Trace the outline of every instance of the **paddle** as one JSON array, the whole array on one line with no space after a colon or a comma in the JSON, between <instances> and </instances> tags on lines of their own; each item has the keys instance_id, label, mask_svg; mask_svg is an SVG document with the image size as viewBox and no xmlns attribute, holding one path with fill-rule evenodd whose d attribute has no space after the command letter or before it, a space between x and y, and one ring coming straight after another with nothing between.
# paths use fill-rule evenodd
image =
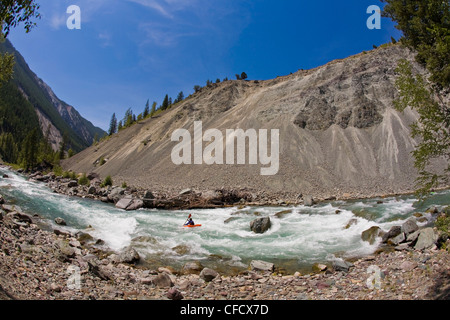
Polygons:
<instances>
[{"instance_id":1,"label":"paddle","mask_svg":"<svg viewBox=\"0 0 450 320\"><path fill-rule=\"evenodd\" d=\"M187 219L183 225L184 226L192 216L190 213Z\"/></svg>"}]
</instances>

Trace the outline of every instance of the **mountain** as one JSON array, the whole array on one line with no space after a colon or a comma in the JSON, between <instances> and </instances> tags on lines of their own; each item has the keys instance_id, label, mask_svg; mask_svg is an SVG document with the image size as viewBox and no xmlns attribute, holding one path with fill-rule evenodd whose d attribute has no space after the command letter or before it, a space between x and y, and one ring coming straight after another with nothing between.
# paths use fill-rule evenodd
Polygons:
<instances>
[{"instance_id":1,"label":"mountain","mask_svg":"<svg viewBox=\"0 0 450 320\"><path fill-rule=\"evenodd\" d=\"M139 122L95 146L89 148L63 163L64 168L80 172L96 172L102 176L111 175L116 185L125 182L130 186L146 188L152 190L181 190L185 188L192 188L200 191L224 188L246 189L256 193L276 194L295 197L300 194L310 194L323 197L340 196L347 193L357 196L363 196L412 191L417 174L411 152L417 142L410 136L410 126L419 116L409 108L402 114L393 109L393 101L397 95L395 87L395 69L399 59L408 59L414 66L415 71L422 73L427 72L415 62L414 53L398 45L387 45L377 49L340 60L333 61L323 66L267 81L227 81L207 86L159 116ZM208 133L221 133L225 136L227 129L255 129L260 139L263 132L258 129L279 130L279 167L275 175L262 176L261 168L267 167L258 157L256 165L250 165L249 148L246 149L246 164L204 164L208 160L203 157L203 164L174 164L172 157L173 149L180 145L177 139L173 142L171 138L176 129L187 129L194 140L193 144L200 146L201 137L194 137L195 121L201 121L203 134L209 129L217 129ZM219 146L211 156L226 159L226 140L220 150ZM204 137L203 150L208 146L208 137ZM98 164L101 157L106 161L103 165ZM194 159L195 147L190 157Z\"/></svg>"},{"instance_id":2,"label":"mountain","mask_svg":"<svg viewBox=\"0 0 450 320\"><path fill-rule=\"evenodd\" d=\"M13 80L8 85L0 99L4 99L9 95L14 95L19 91L25 99L32 107L38 118L40 128L43 134L49 133L49 139L54 150L58 149L65 133L67 134L68 140L68 144L74 151L78 152L93 144L94 136L102 137L105 133L102 129L95 127L92 123L85 119L77 112L75 108L60 100L55 94L50 87L31 70L23 57L13 46L8 39L4 43L0 43L0 53L8 52L14 54L15 58L15 62ZM16 105L15 108L24 108L24 103L22 100L20 106Z\"/></svg>"}]
</instances>

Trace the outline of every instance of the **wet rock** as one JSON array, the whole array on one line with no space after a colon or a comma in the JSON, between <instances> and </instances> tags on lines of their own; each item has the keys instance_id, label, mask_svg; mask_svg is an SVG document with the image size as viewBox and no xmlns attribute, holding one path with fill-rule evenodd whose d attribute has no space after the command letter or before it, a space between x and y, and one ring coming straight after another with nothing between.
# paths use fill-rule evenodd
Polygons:
<instances>
[{"instance_id":1,"label":"wet rock","mask_svg":"<svg viewBox=\"0 0 450 320\"><path fill-rule=\"evenodd\" d=\"M265 217L263 218L259 218L252 221L251 220L250 227L250 228L253 232L258 233L263 233L267 231L271 226L271 222L269 217Z\"/></svg>"},{"instance_id":2,"label":"wet rock","mask_svg":"<svg viewBox=\"0 0 450 320\"><path fill-rule=\"evenodd\" d=\"M285 210L275 213L275 216L278 218L282 218L286 215L292 213L292 210Z\"/></svg>"},{"instance_id":3,"label":"wet rock","mask_svg":"<svg viewBox=\"0 0 450 320\"><path fill-rule=\"evenodd\" d=\"M58 217L54 219L55 223L59 225L65 226L67 225L66 221L62 218L60 217Z\"/></svg>"},{"instance_id":4,"label":"wet rock","mask_svg":"<svg viewBox=\"0 0 450 320\"><path fill-rule=\"evenodd\" d=\"M250 266L252 271L266 271L273 272L275 268L274 264L272 263L259 260L253 260L252 262L251 260Z\"/></svg>"},{"instance_id":5,"label":"wet rock","mask_svg":"<svg viewBox=\"0 0 450 320\"><path fill-rule=\"evenodd\" d=\"M365 241L369 242L371 245L375 243L376 239L379 235L380 229L381 231L380 227L376 226L374 226L362 232L361 237L362 240Z\"/></svg>"},{"instance_id":6,"label":"wet rock","mask_svg":"<svg viewBox=\"0 0 450 320\"><path fill-rule=\"evenodd\" d=\"M202 266L200 262L196 261L192 261L194 262L188 262L183 266L182 271L183 274L200 274L204 267Z\"/></svg>"},{"instance_id":7,"label":"wet rock","mask_svg":"<svg viewBox=\"0 0 450 320\"><path fill-rule=\"evenodd\" d=\"M355 218L351 218L353 219L350 219L344 228L345 229L349 229L352 225L356 225L358 222L359 221Z\"/></svg>"},{"instance_id":8,"label":"wet rock","mask_svg":"<svg viewBox=\"0 0 450 320\"><path fill-rule=\"evenodd\" d=\"M315 263L312 268L314 272L322 272L327 270L327 266L324 264L319 263Z\"/></svg>"},{"instance_id":9,"label":"wet rock","mask_svg":"<svg viewBox=\"0 0 450 320\"><path fill-rule=\"evenodd\" d=\"M307 195L303 196L304 205L307 206L313 206L315 203L313 197L310 195Z\"/></svg>"}]
</instances>

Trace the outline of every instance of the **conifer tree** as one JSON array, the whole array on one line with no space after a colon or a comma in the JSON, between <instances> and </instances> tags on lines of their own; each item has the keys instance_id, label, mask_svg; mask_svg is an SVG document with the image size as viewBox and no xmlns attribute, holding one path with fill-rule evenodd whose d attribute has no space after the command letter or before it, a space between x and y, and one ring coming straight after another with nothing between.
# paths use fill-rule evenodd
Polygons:
<instances>
[{"instance_id":1,"label":"conifer tree","mask_svg":"<svg viewBox=\"0 0 450 320\"><path fill-rule=\"evenodd\" d=\"M115 113L113 113L110 123L109 129L108 131L108 135L111 136L117 132L117 119Z\"/></svg>"}]
</instances>

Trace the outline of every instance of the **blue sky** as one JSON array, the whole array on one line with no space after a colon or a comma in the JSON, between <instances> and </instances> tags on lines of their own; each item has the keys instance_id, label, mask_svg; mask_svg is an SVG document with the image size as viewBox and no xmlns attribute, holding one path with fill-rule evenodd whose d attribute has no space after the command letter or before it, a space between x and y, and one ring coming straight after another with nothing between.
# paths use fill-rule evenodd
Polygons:
<instances>
[{"instance_id":1,"label":"blue sky","mask_svg":"<svg viewBox=\"0 0 450 320\"><path fill-rule=\"evenodd\" d=\"M72 105L87 119L106 130L113 112L122 118L127 108L131 108L137 114L143 111L147 99L161 103L166 93L175 99L179 91L183 91L186 96L192 93L194 85L205 85L206 81L226 78L235 79L234 75L245 71L251 79L265 80L295 72L299 69L310 69L336 59L344 58L390 41L391 36L399 38L400 34L389 19L382 18L380 30L369 30L365 24L370 15L365 12L370 5L384 6L379 0L320 1L288 0L268 1L226 0L38 0L42 19L37 21L38 26L27 35L21 26L12 31L9 37L13 44L22 54L33 71L51 87L59 98ZM66 11L71 4L81 8L81 30L69 30L65 24L70 15Z\"/></svg>"}]
</instances>

